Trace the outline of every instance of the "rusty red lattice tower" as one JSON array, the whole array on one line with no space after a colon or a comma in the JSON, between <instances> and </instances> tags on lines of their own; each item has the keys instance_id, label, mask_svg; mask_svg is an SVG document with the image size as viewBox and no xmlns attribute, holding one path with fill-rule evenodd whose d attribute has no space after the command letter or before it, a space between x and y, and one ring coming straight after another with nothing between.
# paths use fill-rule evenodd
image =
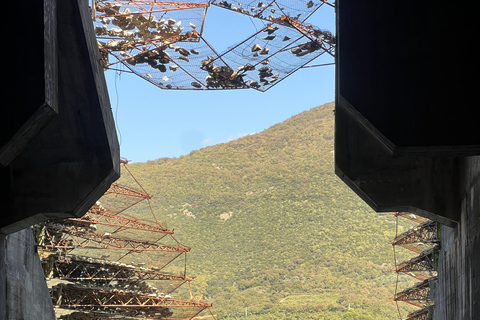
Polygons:
<instances>
[{"instance_id":1,"label":"rusty red lattice tower","mask_svg":"<svg viewBox=\"0 0 480 320\"><path fill-rule=\"evenodd\" d=\"M187 254L191 249L174 239L174 232L158 221L150 202L152 196L147 193L128 168L127 161L122 161L124 179L132 182L132 186L114 183L97 203L93 205L83 217L50 222L38 227L36 231L46 278L52 280L56 283L51 289L52 299L61 316L68 319L132 319L140 317L147 319L190 319L206 309L210 308L211 304L201 301L176 299L169 296L177 289L187 282L189 287L194 278L187 276ZM180 255L185 255L179 266L169 267Z\"/></svg>"},{"instance_id":2,"label":"rusty red lattice tower","mask_svg":"<svg viewBox=\"0 0 480 320\"><path fill-rule=\"evenodd\" d=\"M438 251L439 253L441 226L435 222L412 213L404 212L398 212L393 214L396 218L397 231L398 229L398 218L404 218L418 224L411 227L405 232L396 236L392 243L395 253L395 247L401 247L418 254L410 259L396 264L396 267L392 270L398 274L404 274L410 276L418 281L413 287L407 288L400 292L396 292L392 299L397 302L402 302L407 303L419 309L410 312L407 316L406 320L422 320L431 319L434 305L433 293L437 279Z\"/></svg>"}]
</instances>

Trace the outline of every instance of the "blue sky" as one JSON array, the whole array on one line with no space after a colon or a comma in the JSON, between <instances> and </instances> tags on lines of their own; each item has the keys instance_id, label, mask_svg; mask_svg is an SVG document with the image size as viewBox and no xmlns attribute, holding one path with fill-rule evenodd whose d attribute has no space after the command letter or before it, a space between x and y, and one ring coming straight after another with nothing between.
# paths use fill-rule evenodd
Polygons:
<instances>
[{"instance_id":1,"label":"blue sky","mask_svg":"<svg viewBox=\"0 0 480 320\"><path fill-rule=\"evenodd\" d=\"M163 157L177 157L205 147L233 140L245 135L257 133L296 114L334 100L334 66L318 67L301 69L265 92L250 89L242 90L213 90L191 91L163 90L133 74L110 71L105 72L113 114L116 124L120 144L121 156L133 162L143 162ZM239 14L215 7L210 7L207 12L203 37L219 52L238 43L255 32L254 21ZM334 13L331 7L323 6L307 21L313 25L334 32ZM318 59L311 64L318 64L326 61ZM224 26L236 26L231 29Z\"/></svg>"}]
</instances>

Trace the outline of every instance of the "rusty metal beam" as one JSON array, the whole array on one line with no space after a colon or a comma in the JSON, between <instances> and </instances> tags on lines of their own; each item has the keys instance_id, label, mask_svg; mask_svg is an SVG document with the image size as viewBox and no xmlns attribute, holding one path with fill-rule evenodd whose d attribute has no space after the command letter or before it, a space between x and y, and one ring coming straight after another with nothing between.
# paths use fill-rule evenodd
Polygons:
<instances>
[{"instance_id":1,"label":"rusty metal beam","mask_svg":"<svg viewBox=\"0 0 480 320\"><path fill-rule=\"evenodd\" d=\"M428 221L430 221L429 219L422 217L412 213L406 212L396 212L391 214L396 217L400 217L413 221L417 223L422 224Z\"/></svg>"},{"instance_id":2,"label":"rusty metal beam","mask_svg":"<svg viewBox=\"0 0 480 320\"><path fill-rule=\"evenodd\" d=\"M433 306L429 306L429 307L421 309L416 311L410 312L405 320L431 320L432 318Z\"/></svg>"},{"instance_id":3,"label":"rusty metal beam","mask_svg":"<svg viewBox=\"0 0 480 320\"><path fill-rule=\"evenodd\" d=\"M162 273L157 270L149 269L112 261L72 255L64 256L57 255L54 263L54 269L53 278L64 280L74 281L100 280L105 281L139 281L152 280L191 281L194 279L188 277Z\"/></svg>"},{"instance_id":4,"label":"rusty metal beam","mask_svg":"<svg viewBox=\"0 0 480 320\"><path fill-rule=\"evenodd\" d=\"M95 16L96 19L107 17L123 17L131 15L139 15L143 14L173 11L200 8L207 8L211 5L208 2L204 3L194 3L182 2L166 1L144 0L132 0L122 1L119 0L115 1L110 1L106 2L102 1L96 1L95 11L101 13ZM131 13L120 13L113 4L118 6L127 5L142 11Z\"/></svg>"},{"instance_id":5,"label":"rusty metal beam","mask_svg":"<svg viewBox=\"0 0 480 320\"><path fill-rule=\"evenodd\" d=\"M423 252L426 249L424 245L436 245L439 241L437 234L437 228L438 224L434 221L428 221L403 233L395 238L391 244L401 246L409 250L419 253Z\"/></svg>"},{"instance_id":6,"label":"rusty metal beam","mask_svg":"<svg viewBox=\"0 0 480 320\"><path fill-rule=\"evenodd\" d=\"M126 217L125 215L121 216L115 213L112 213L98 205L93 205L89 210L86 215L81 218L72 218L66 219L69 221L85 223L106 225L108 226L119 227L123 229L133 229L169 234L173 234L174 232L166 228L154 226ZM97 217L92 217L93 214Z\"/></svg>"},{"instance_id":7,"label":"rusty metal beam","mask_svg":"<svg viewBox=\"0 0 480 320\"><path fill-rule=\"evenodd\" d=\"M127 186L122 185L118 183L113 183L110 187L106 192L105 194L109 194L112 193L116 194L129 196L138 197L145 199L151 199L154 197L153 196L143 192L139 191Z\"/></svg>"},{"instance_id":8,"label":"rusty metal beam","mask_svg":"<svg viewBox=\"0 0 480 320\"><path fill-rule=\"evenodd\" d=\"M168 318L177 313L174 309L178 307L183 314L188 313L193 317L206 308L211 307L211 304L191 301L183 301L169 298L162 296L140 294L133 292L115 289L109 289L101 287L86 287L69 284L60 284L53 287L51 291L53 304L58 307L67 309L96 311L114 311L121 314L130 315L140 311L146 313L147 316L160 316L163 318Z\"/></svg>"},{"instance_id":9,"label":"rusty metal beam","mask_svg":"<svg viewBox=\"0 0 480 320\"><path fill-rule=\"evenodd\" d=\"M423 281L433 276L435 272L436 268L436 256L438 253L438 247L433 247L423 252L419 255L407 261L405 261L397 265L397 267L392 271L399 273L403 273L411 276L419 280Z\"/></svg>"},{"instance_id":10,"label":"rusty metal beam","mask_svg":"<svg viewBox=\"0 0 480 320\"><path fill-rule=\"evenodd\" d=\"M135 252L152 251L156 251L177 252L181 253L190 251L190 247L180 246L171 246L155 243L157 242L117 238L109 235L101 235L93 232L85 231L81 231L66 227L62 225L56 224L45 226L46 236L44 247L48 248L52 248L70 250L77 248L104 249L115 250L123 250ZM64 235L70 236L67 239Z\"/></svg>"},{"instance_id":11,"label":"rusty metal beam","mask_svg":"<svg viewBox=\"0 0 480 320\"><path fill-rule=\"evenodd\" d=\"M393 299L395 301L400 301L405 302L420 308L424 308L431 303L430 294L430 281L435 281L437 277L432 277L418 284L411 288L406 289L401 292L397 293Z\"/></svg>"}]
</instances>

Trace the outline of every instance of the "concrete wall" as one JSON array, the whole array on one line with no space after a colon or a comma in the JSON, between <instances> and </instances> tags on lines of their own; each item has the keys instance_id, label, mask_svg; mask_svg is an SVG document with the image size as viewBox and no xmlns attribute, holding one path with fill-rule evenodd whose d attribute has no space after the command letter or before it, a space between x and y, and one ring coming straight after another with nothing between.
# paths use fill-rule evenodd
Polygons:
<instances>
[{"instance_id":1,"label":"concrete wall","mask_svg":"<svg viewBox=\"0 0 480 320\"><path fill-rule=\"evenodd\" d=\"M41 265L38 254L35 248L35 243L33 234L30 229L25 229L6 236L0 235L0 320L55 320L54 310Z\"/></svg>"},{"instance_id":2,"label":"concrete wall","mask_svg":"<svg viewBox=\"0 0 480 320\"><path fill-rule=\"evenodd\" d=\"M444 320L457 319L480 319L480 157L472 157L465 159L463 183L465 187L464 197L462 202L460 222L453 228L442 226L441 250L439 255L438 274L438 284L434 293L435 305L434 319Z\"/></svg>"}]
</instances>

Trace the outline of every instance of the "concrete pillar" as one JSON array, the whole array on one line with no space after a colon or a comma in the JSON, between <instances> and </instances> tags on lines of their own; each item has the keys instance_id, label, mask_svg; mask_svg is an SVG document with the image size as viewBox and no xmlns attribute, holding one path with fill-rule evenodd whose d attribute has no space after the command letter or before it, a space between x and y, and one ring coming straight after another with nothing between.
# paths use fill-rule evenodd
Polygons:
<instances>
[{"instance_id":1,"label":"concrete pillar","mask_svg":"<svg viewBox=\"0 0 480 320\"><path fill-rule=\"evenodd\" d=\"M36 251L34 237L31 229L28 228L6 236L0 235L0 319L11 320L55 320L53 305L50 296L41 265L38 253Z\"/></svg>"},{"instance_id":2,"label":"concrete pillar","mask_svg":"<svg viewBox=\"0 0 480 320\"><path fill-rule=\"evenodd\" d=\"M442 227L441 248L439 255L438 274L438 283L435 292L435 306L434 319L445 320L455 319L460 320L480 319L480 169L480 159L477 157L466 159L464 180L465 191L462 203L460 220L456 227Z\"/></svg>"}]
</instances>

